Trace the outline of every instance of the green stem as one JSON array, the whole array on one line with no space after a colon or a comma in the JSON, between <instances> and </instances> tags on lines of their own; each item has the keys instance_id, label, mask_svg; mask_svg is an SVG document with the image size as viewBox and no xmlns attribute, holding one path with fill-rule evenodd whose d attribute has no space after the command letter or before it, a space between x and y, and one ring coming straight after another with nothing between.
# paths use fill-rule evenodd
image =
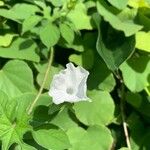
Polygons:
<instances>
[{"instance_id":1,"label":"green stem","mask_svg":"<svg viewBox=\"0 0 150 150\"><path fill-rule=\"evenodd\" d=\"M131 146L129 138L128 130L126 120L124 108L125 104L125 87L122 81L121 86L121 103L120 101L121 114L123 127L126 140L126 143L129 150L131 150Z\"/></svg>"},{"instance_id":2,"label":"green stem","mask_svg":"<svg viewBox=\"0 0 150 150\"><path fill-rule=\"evenodd\" d=\"M147 86L145 89L145 93L146 92L148 96L150 96L150 92Z\"/></svg>"},{"instance_id":3,"label":"green stem","mask_svg":"<svg viewBox=\"0 0 150 150\"><path fill-rule=\"evenodd\" d=\"M39 98L42 93L43 89L47 79L48 75L49 72L52 64L54 55L54 51L53 46L50 51L50 56L47 68L45 74L42 84L36 97L30 106L28 110L28 115L30 115L33 109Z\"/></svg>"}]
</instances>

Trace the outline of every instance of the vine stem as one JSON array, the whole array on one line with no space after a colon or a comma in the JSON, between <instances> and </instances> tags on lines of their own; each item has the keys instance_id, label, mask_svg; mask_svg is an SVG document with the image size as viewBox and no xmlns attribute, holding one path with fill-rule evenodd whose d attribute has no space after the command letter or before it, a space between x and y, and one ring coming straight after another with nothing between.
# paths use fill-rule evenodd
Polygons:
<instances>
[{"instance_id":1,"label":"vine stem","mask_svg":"<svg viewBox=\"0 0 150 150\"><path fill-rule=\"evenodd\" d=\"M122 84L121 91L121 100L120 104L121 110L121 114L123 125L124 132L126 140L126 143L129 150L131 150L131 144L130 143L128 130L126 121L125 117L124 106L125 92L125 87L123 83L123 81L120 83Z\"/></svg>"},{"instance_id":2,"label":"vine stem","mask_svg":"<svg viewBox=\"0 0 150 150\"><path fill-rule=\"evenodd\" d=\"M39 98L42 93L43 89L47 79L48 75L49 72L52 64L54 55L54 51L53 46L50 51L50 56L47 68L45 74L42 84L36 97L32 103L31 104L29 108L27 113L29 114L27 115L30 115L33 109Z\"/></svg>"},{"instance_id":3,"label":"vine stem","mask_svg":"<svg viewBox=\"0 0 150 150\"><path fill-rule=\"evenodd\" d=\"M146 86L145 90L148 96L150 96L150 92Z\"/></svg>"}]
</instances>

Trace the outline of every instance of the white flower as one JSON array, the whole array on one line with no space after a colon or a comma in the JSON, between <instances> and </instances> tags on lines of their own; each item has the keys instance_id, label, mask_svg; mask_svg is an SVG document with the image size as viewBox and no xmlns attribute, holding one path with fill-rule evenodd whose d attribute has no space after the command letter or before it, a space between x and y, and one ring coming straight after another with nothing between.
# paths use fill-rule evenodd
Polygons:
<instances>
[{"instance_id":1,"label":"white flower","mask_svg":"<svg viewBox=\"0 0 150 150\"><path fill-rule=\"evenodd\" d=\"M76 67L71 63L69 63L65 66L68 67L64 70L60 71L60 73L55 75L54 76L50 87L49 94L53 98L53 102L56 104L59 104L65 102L72 102L70 103L81 101L85 101L90 99L86 96L87 86L86 84L89 73L89 72L84 69L85 68L79 67L81 66Z\"/></svg>"}]
</instances>

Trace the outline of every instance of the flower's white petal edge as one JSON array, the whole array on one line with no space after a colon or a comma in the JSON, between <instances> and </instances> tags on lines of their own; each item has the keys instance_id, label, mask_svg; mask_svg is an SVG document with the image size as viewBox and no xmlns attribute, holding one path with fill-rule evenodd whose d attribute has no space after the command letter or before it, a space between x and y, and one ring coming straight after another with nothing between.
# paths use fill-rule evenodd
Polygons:
<instances>
[{"instance_id":1,"label":"flower's white petal edge","mask_svg":"<svg viewBox=\"0 0 150 150\"><path fill-rule=\"evenodd\" d=\"M78 66L77 69L79 69L82 74L82 79L79 84L78 86L78 90L77 95L80 100L82 99L83 100L87 101L87 99L90 103L91 101L91 99L86 96L87 86L86 84L89 73L89 72L82 67L80 66Z\"/></svg>"},{"instance_id":2,"label":"flower's white petal edge","mask_svg":"<svg viewBox=\"0 0 150 150\"><path fill-rule=\"evenodd\" d=\"M76 67L71 63L68 63L67 65L66 63L66 67L71 70L75 70Z\"/></svg>"},{"instance_id":3,"label":"flower's white petal edge","mask_svg":"<svg viewBox=\"0 0 150 150\"><path fill-rule=\"evenodd\" d=\"M53 100L53 101L55 104L59 104L65 102L69 102L71 103L81 101L90 101L90 99L86 96L87 86L86 84L89 73L88 71L81 67L80 66L76 67L71 63L68 63L65 70L60 71L60 73L56 75L54 75L52 82L50 86L49 95L52 96Z\"/></svg>"},{"instance_id":4,"label":"flower's white petal edge","mask_svg":"<svg viewBox=\"0 0 150 150\"><path fill-rule=\"evenodd\" d=\"M76 85L76 79L77 81L76 74L76 67L71 63L69 63L66 65L67 69L66 69L68 74L67 74L69 82L71 82L68 84L73 84L74 85L75 83ZM72 86L72 85L68 85L68 86Z\"/></svg>"}]
</instances>

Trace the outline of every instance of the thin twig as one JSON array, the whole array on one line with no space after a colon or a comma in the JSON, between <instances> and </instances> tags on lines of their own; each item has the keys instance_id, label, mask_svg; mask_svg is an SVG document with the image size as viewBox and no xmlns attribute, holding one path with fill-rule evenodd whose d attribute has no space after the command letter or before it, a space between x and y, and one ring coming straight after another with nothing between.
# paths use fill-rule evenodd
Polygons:
<instances>
[{"instance_id":1,"label":"thin twig","mask_svg":"<svg viewBox=\"0 0 150 150\"><path fill-rule=\"evenodd\" d=\"M125 117L124 106L124 97L125 97L124 93L125 95L124 91L125 89L123 88L125 88L123 83L120 84L122 84L121 91L121 100L120 104L121 110L121 114L123 125L124 132L126 140L126 143L129 150L131 150L131 144L130 143L128 130L126 121Z\"/></svg>"},{"instance_id":2,"label":"thin twig","mask_svg":"<svg viewBox=\"0 0 150 150\"><path fill-rule=\"evenodd\" d=\"M45 74L42 84L36 97L30 106L28 110L28 115L30 115L32 111L40 96L42 92L47 79L48 75L49 72L53 61L54 51L53 46L50 51L50 56L48 64L47 69L45 73Z\"/></svg>"}]
</instances>

